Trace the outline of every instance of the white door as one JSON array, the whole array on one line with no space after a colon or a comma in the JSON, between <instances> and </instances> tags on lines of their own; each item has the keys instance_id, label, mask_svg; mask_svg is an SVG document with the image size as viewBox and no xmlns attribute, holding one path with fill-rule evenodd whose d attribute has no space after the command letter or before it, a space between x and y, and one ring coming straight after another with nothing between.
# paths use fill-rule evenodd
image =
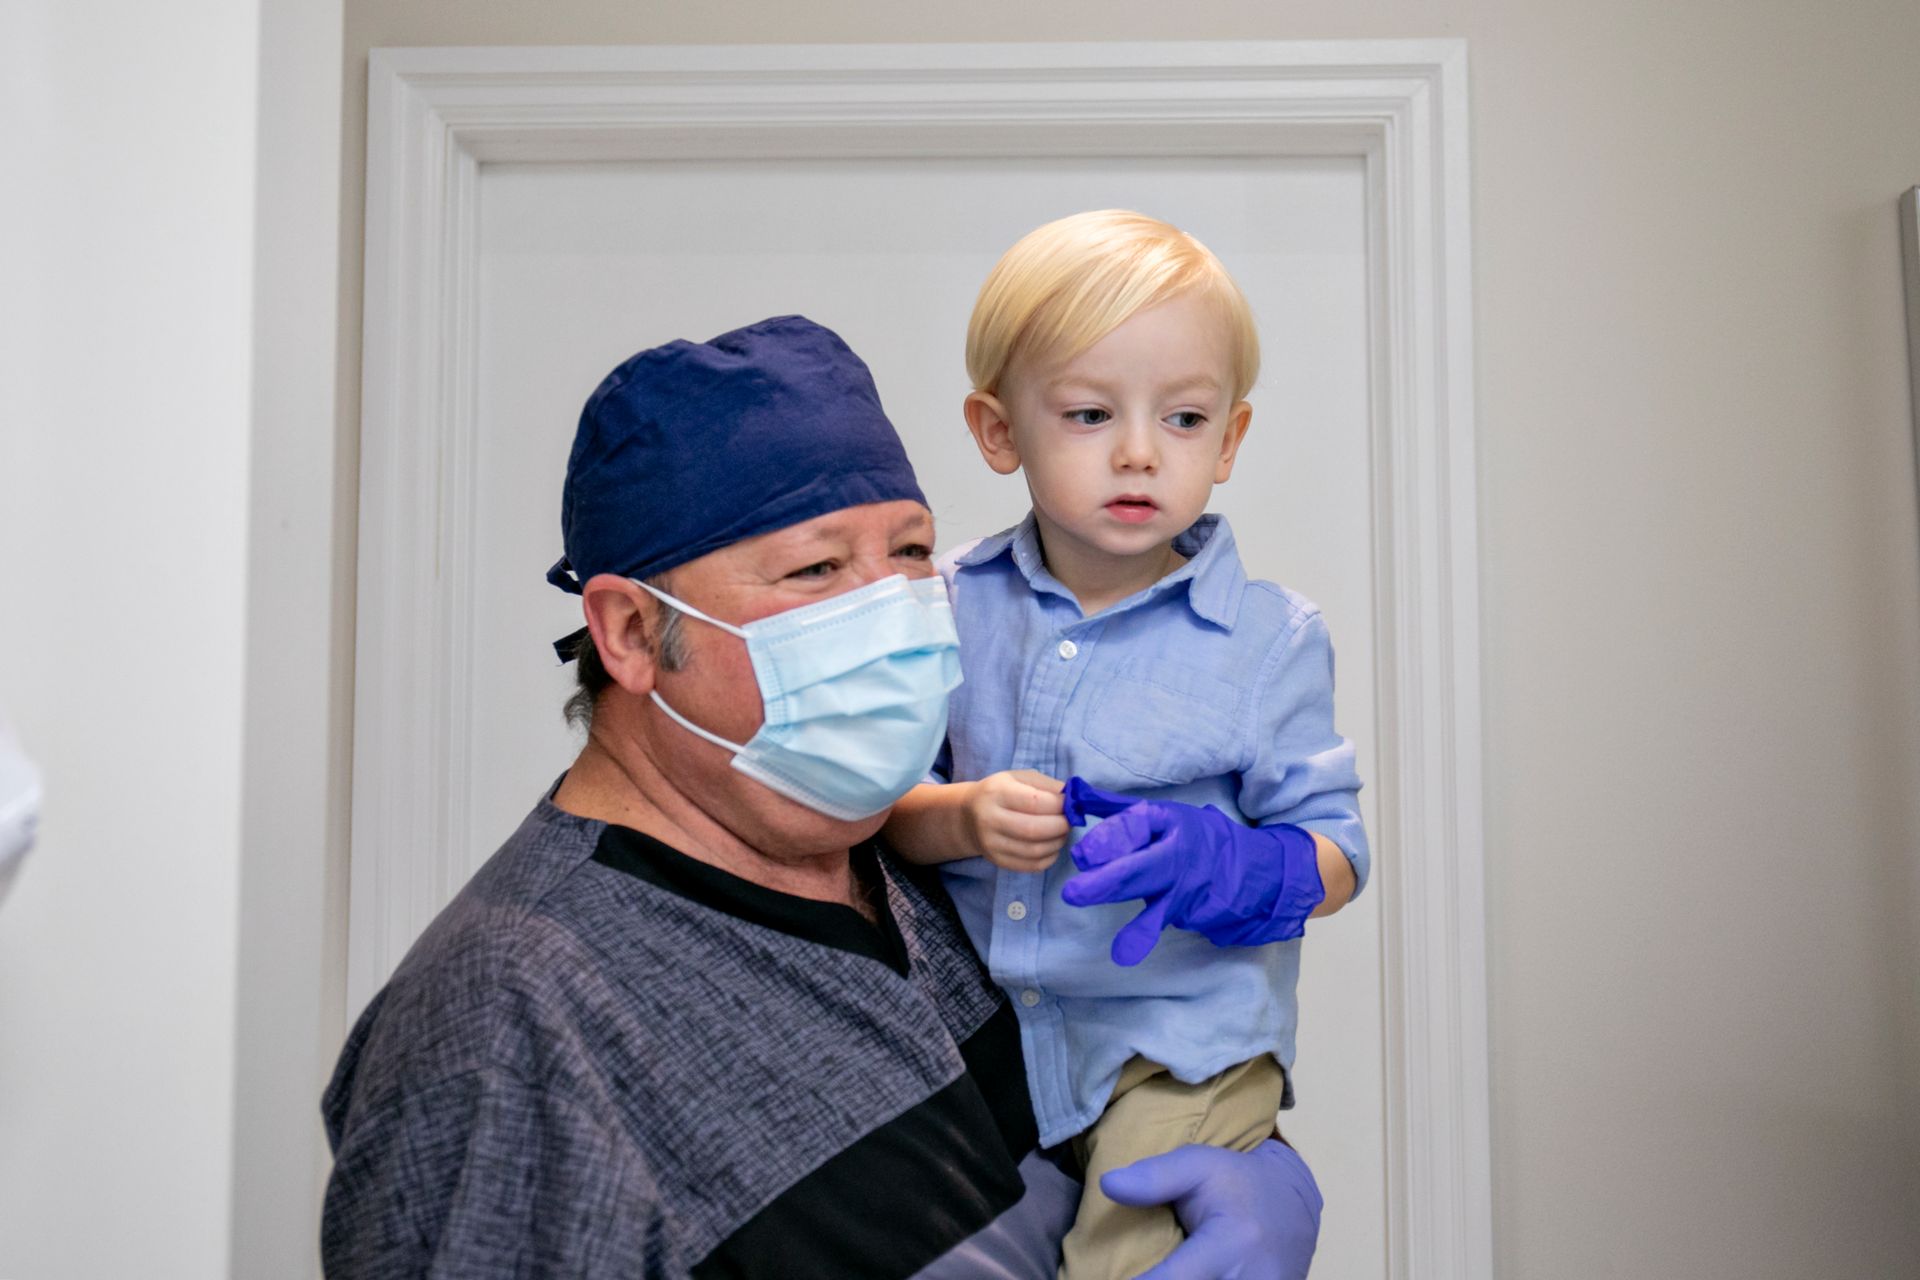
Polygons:
<instances>
[{"instance_id":1,"label":"white door","mask_svg":"<svg viewBox=\"0 0 1920 1280\"><path fill-rule=\"evenodd\" d=\"M1366 172L1360 158L1002 159L637 162L587 165L489 163L478 170L478 366L472 521L472 706L468 829L475 866L508 833L578 748L560 716L572 671L555 666L548 643L579 625L578 603L542 580L560 550L558 498L579 407L601 377L631 352L675 338L702 339L773 314L801 312L839 331L870 365L934 508L942 548L1015 522L1025 510L1025 488L983 466L961 421L963 332L976 290L998 255L1026 230L1071 211L1118 206L1160 215L1197 235L1221 257L1249 297L1260 325L1264 360L1251 432L1234 478L1212 504L1232 521L1250 574L1290 585L1324 607L1339 655L1339 727L1357 743L1363 778L1375 777L1375 635L1370 461ZM1315 1280L1385 1277L1387 1271L1380 897L1369 893L1335 918L1312 925L1304 951L1296 1109L1284 1126L1314 1164L1329 1204ZM1372 792L1362 795L1370 829L1378 830Z\"/></svg>"}]
</instances>

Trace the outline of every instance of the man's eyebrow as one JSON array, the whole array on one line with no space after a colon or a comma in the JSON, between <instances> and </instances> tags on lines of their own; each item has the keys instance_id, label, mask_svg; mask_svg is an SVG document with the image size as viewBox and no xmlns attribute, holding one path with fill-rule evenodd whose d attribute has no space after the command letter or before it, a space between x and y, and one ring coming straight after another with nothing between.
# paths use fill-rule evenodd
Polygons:
<instances>
[{"instance_id":1,"label":"man's eyebrow","mask_svg":"<svg viewBox=\"0 0 1920 1280\"><path fill-rule=\"evenodd\" d=\"M809 542L822 541L847 541L856 529L856 521L846 515L844 510L836 510L789 527L781 532L787 532L792 538Z\"/></svg>"},{"instance_id":2,"label":"man's eyebrow","mask_svg":"<svg viewBox=\"0 0 1920 1280\"><path fill-rule=\"evenodd\" d=\"M860 524L856 520L842 518L816 523L773 553L782 559L801 557L831 558L837 549L851 543L860 531ZM889 538L897 538L913 535L932 537L933 521L930 513L922 510L905 516L890 529Z\"/></svg>"},{"instance_id":3,"label":"man's eyebrow","mask_svg":"<svg viewBox=\"0 0 1920 1280\"><path fill-rule=\"evenodd\" d=\"M898 537L913 534L924 534L930 538L934 523L930 513L921 510L904 518L894 526L894 536Z\"/></svg>"}]
</instances>

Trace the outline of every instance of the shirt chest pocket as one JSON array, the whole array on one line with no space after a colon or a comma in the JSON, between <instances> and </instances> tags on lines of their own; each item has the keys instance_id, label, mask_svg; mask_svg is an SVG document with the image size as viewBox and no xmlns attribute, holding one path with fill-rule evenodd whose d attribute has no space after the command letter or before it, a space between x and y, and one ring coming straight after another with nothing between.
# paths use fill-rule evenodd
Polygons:
<instances>
[{"instance_id":1,"label":"shirt chest pocket","mask_svg":"<svg viewBox=\"0 0 1920 1280\"><path fill-rule=\"evenodd\" d=\"M1199 672L1132 669L1108 678L1086 692L1087 711L1081 731L1088 748L1122 770L1126 778L1173 786L1239 769L1240 703L1246 692L1223 680Z\"/></svg>"}]
</instances>

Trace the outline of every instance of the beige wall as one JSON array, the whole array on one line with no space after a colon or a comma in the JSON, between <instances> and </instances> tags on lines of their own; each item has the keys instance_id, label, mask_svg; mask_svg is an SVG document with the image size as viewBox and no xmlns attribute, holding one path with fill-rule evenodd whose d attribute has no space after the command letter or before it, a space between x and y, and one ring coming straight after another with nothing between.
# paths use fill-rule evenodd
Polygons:
<instances>
[{"instance_id":1,"label":"beige wall","mask_svg":"<svg viewBox=\"0 0 1920 1280\"><path fill-rule=\"evenodd\" d=\"M1496 1260L1504 1278L1910 1275L1920 1236L1920 564L1894 201L1920 174L1920 5L1904 0L1812 5L1511 0L1355 3L1206 0L1122 7L1111 0L982 0L940 8L871 0L815 5L739 0L685 6L606 0L346 0L341 363L342 475L350 477L357 406L366 50L380 45L1466 36L1472 59ZM349 655L335 645L335 699L346 697ZM351 518L335 541L350 573Z\"/></svg>"}]
</instances>

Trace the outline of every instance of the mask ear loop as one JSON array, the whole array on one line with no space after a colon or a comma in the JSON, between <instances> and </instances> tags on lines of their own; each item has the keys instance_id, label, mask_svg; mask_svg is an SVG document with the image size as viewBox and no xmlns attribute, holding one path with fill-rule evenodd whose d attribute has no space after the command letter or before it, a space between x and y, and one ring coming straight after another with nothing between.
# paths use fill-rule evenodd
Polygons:
<instances>
[{"instance_id":1,"label":"mask ear loop","mask_svg":"<svg viewBox=\"0 0 1920 1280\"><path fill-rule=\"evenodd\" d=\"M674 721L688 731L737 755L745 751L745 746L726 739L693 723L672 707L655 690L650 693L651 700Z\"/></svg>"},{"instance_id":2,"label":"mask ear loop","mask_svg":"<svg viewBox=\"0 0 1920 1280\"><path fill-rule=\"evenodd\" d=\"M676 723L688 731L738 756L746 750L744 745L735 743L693 723L664 700L656 689L650 692L650 699ZM671 608L746 640L748 634L739 628L713 618L685 603L637 579L629 579Z\"/></svg>"},{"instance_id":3,"label":"mask ear loop","mask_svg":"<svg viewBox=\"0 0 1920 1280\"><path fill-rule=\"evenodd\" d=\"M743 629L716 619L638 579L628 579L651 594L668 606L683 614L697 619L743 639L748 639L748 635Z\"/></svg>"}]
</instances>

